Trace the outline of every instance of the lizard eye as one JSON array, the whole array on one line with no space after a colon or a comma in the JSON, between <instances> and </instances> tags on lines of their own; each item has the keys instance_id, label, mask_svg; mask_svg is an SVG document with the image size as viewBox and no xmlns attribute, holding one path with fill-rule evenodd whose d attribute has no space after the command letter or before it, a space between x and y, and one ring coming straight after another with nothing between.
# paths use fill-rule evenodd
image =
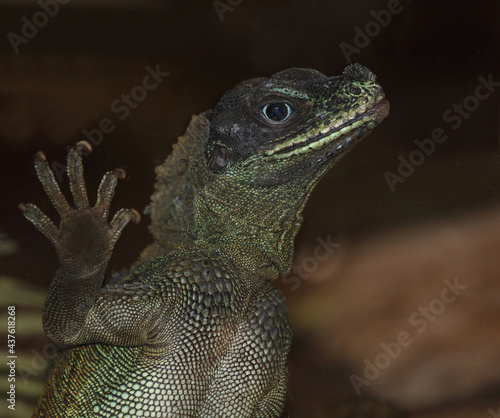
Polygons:
<instances>
[{"instance_id":1,"label":"lizard eye","mask_svg":"<svg viewBox=\"0 0 500 418\"><path fill-rule=\"evenodd\" d=\"M220 145L216 145L212 151L209 157L208 161L208 165L211 169L215 171L219 171L225 167L229 162L230 157L230 153L228 149Z\"/></svg>"},{"instance_id":2,"label":"lizard eye","mask_svg":"<svg viewBox=\"0 0 500 418\"><path fill-rule=\"evenodd\" d=\"M265 118L273 122L282 122L288 119L292 113L291 107L286 103L272 103L264 105L261 109L262 113Z\"/></svg>"}]
</instances>

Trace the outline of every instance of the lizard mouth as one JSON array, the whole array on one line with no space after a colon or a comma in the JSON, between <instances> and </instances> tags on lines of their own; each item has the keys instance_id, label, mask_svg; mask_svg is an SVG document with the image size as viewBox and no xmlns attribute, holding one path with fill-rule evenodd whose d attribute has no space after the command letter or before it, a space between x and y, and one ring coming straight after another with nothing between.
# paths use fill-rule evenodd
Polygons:
<instances>
[{"instance_id":1,"label":"lizard mouth","mask_svg":"<svg viewBox=\"0 0 500 418\"><path fill-rule=\"evenodd\" d=\"M387 99L383 98L370 107L362 109L357 111L354 117L347 121L344 121L340 124L333 124L310 136L301 141L275 148L267 151L265 155L282 158L309 153L313 151L333 144L324 155L329 158L333 157L343 152L354 145L386 118L389 113L389 103Z\"/></svg>"}]
</instances>

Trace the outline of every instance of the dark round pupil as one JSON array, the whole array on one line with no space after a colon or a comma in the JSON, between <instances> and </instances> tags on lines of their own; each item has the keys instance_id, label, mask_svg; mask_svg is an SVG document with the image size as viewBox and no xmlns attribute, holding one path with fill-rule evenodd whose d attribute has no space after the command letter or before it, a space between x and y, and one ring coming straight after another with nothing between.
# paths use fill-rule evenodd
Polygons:
<instances>
[{"instance_id":1,"label":"dark round pupil","mask_svg":"<svg viewBox=\"0 0 500 418\"><path fill-rule=\"evenodd\" d=\"M283 103L274 103L268 105L265 110L265 113L268 118L274 121L281 121L285 119L288 115L288 110L287 106Z\"/></svg>"}]
</instances>

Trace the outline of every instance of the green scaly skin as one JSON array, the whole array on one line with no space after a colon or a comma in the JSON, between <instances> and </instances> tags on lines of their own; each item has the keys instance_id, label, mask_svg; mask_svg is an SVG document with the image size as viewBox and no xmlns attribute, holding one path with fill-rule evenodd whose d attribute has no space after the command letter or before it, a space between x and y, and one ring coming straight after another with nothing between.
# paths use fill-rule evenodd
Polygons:
<instances>
[{"instance_id":1,"label":"green scaly skin","mask_svg":"<svg viewBox=\"0 0 500 418\"><path fill-rule=\"evenodd\" d=\"M195 117L171 155L157 171L158 181L152 200L152 230L155 240L127 276L116 282L105 280L105 272L114 244L129 221L137 222L140 216L133 210L121 209L108 224L109 207L118 178L125 176L122 169L106 173L98 190L96 206L89 206L83 174L81 152L91 150L87 143L81 142L68 153L68 173L75 206L70 206L59 189L43 153L37 153L35 166L43 187L62 218L58 228L33 204L20 205L25 215L54 245L61 262L46 299L43 317L44 330L53 341L65 347L57 359L33 417L279 417L285 401L287 377L286 361L292 334L286 307L271 281L291 268L293 241L301 223L301 213L312 190L323 174L388 115L389 106L371 71L357 64L347 67L341 76L327 77L312 69L289 69L269 77L245 81L226 93L212 110Z\"/></svg>"}]
</instances>

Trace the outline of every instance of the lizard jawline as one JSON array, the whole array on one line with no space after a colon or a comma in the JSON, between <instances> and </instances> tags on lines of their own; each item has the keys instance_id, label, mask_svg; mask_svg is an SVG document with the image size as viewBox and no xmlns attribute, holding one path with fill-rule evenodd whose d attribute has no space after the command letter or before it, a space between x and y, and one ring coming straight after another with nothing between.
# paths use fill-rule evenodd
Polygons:
<instances>
[{"instance_id":1,"label":"lizard jawline","mask_svg":"<svg viewBox=\"0 0 500 418\"><path fill-rule=\"evenodd\" d=\"M326 132L309 138L305 142L294 143L280 149L273 149L266 152L266 156L280 159L303 154L306 154L332 144L335 141L339 143L334 147L332 152L336 155L344 151L347 147L355 144L357 140L363 137L366 132L371 130L383 120L388 115L389 103L386 99L382 99L364 112L358 115L347 122L337 127L332 128Z\"/></svg>"}]
</instances>

